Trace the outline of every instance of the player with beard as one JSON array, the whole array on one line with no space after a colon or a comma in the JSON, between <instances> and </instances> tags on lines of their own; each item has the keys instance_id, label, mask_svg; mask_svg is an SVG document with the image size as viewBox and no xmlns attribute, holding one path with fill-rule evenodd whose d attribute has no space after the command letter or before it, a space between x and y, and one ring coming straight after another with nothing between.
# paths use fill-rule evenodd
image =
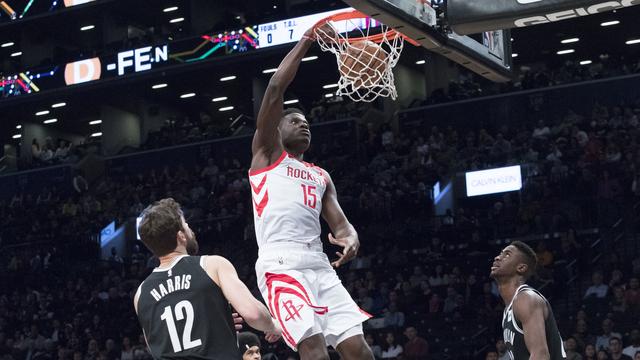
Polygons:
<instances>
[{"instance_id":1,"label":"player with beard","mask_svg":"<svg viewBox=\"0 0 640 360\"><path fill-rule=\"evenodd\" d=\"M140 238L153 254L159 258L160 264L140 285L134 297L134 305L151 353L154 358L170 359L175 358L238 359L238 345L236 337L236 328L229 302L251 327L266 332L266 339L271 342L278 341L282 331L264 305L256 299L239 279L235 269L229 261L220 256L197 256L198 246L195 235L186 222L179 204L169 198L155 202L143 211L139 230Z\"/></svg>"},{"instance_id":2,"label":"player with beard","mask_svg":"<svg viewBox=\"0 0 640 360\"><path fill-rule=\"evenodd\" d=\"M497 283L500 294L506 306L503 315L503 334L509 358L515 360L540 360L545 359L556 360L565 359L566 355L563 344L550 304L541 293L525 283L535 272L537 264L537 258L535 252L525 243L516 240L502 250L499 255L494 258L490 275Z\"/></svg>"}]
</instances>

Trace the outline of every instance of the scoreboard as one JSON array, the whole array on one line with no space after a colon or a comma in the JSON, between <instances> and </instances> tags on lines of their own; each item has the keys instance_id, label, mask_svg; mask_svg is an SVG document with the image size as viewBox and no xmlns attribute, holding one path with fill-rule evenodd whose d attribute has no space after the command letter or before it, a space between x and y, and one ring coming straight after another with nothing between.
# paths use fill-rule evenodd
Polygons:
<instances>
[{"instance_id":1,"label":"scoreboard","mask_svg":"<svg viewBox=\"0 0 640 360\"><path fill-rule=\"evenodd\" d=\"M350 8L331 11L293 18L267 23L261 24L257 26L257 32L259 36L259 43L262 48L280 45L298 41L300 40L306 31L319 21L333 14L344 11Z\"/></svg>"},{"instance_id":2,"label":"scoreboard","mask_svg":"<svg viewBox=\"0 0 640 360\"><path fill-rule=\"evenodd\" d=\"M263 48L286 44L299 41L307 30L323 19L331 15L342 12L355 10L352 8L344 8L336 10L313 14L311 15L287 19L258 25L256 29L258 34L259 46ZM379 26L379 22L374 19L368 18L358 18L360 19L347 20L334 23L333 24L338 32L343 33L352 31L357 28L366 28L369 23L371 28Z\"/></svg>"},{"instance_id":3,"label":"scoreboard","mask_svg":"<svg viewBox=\"0 0 640 360\"><path fill-rule=\"evenodd\" d=\"M102 80L102 79L122 77L159 68L169 68L176 65L201 61L216 57L252 51L257 49L283 45L299 41L307 30L321 20L336 13L353 10L353 8L345 8L299 17L286 19L213 34L206 34L196 37L153 46L145 46L134 49L124 49L115 53L100 56L47 67L26 69L12 74L0 75L0 99L19 96ZM372 18L361 18L332 23L340 33L349 32L359 28L375 28L381 24ZM68 0L63 2L67 7L82 4L93 0Z\"/></svg>"}]
</instances>

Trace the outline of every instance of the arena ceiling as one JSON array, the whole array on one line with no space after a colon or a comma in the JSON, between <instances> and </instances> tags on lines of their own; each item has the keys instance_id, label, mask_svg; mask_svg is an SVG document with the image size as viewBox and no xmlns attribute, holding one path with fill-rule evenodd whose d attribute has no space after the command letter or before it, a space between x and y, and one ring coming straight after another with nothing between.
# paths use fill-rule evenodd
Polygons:
<instances>
[{"instance_id":1,"label":"arena ceiling","mask_svg":"<svg viewBox=\"0 0 640 360\"><path fill-rule=\"evenodd\" d=\"M9 23L0 22L0 44L14 42L13 46L0 49L0 74L44 63L62 63L87 55L113 52L123 48L126 36L135 44L151 39L155 42L201 36L201 34L345 7L343 2L298 0L280 1L251 1L169 0L154 1L140 0L105 0L95 5L63 10L55 16L36 16ZM110 104L126 108L135 106L130 99L144 98L153 103L170 104L187 112L202 108L214 114L224 107L233 106L235 110L219 114L224 119L234 119L239 113L253 114L251 91L254 76L268 81L270 74L264 74L263 70L275 68L290 46L282 46L202 64L197 64L169 74L157 73L137 77L133 79L80 88L61 94L38 94L16 101L0 100L0 107L17 116L3 117L0 129L3 139L22 121L34 121L36 111L49 108L54 103L64 102L68 105L57 110L60 120L57 125L64 129L73 129L85 133L93 128L87 123L99 116L94 104ZM640 38L640 27L636 26L640 14L640 7L632 7L614 12L521 29L512 30L514 61L514 67L532 64L558 65L566 61L595 61L604 54L640 59L640 45L629 41ZM330 92L323 86L335 83L338 75L334 58L315 49L309 55L319 57L303 64L285 100L296 100L308 104ZM419 70L422 65L415 62L429 59L433 56L422 49L408 46L400 61ZM41 58L29 56L28 50L21 47L21 42L47 44L52 56ZM237 76L233 81L219 81L222 76ZM180 98L180 94L197 93L193 98ZM227 97L224 102L212 102L214 98ZM166 87L157 90L152 86L165 83ZM89 25L95 26L90 31L80 29ZM11 57L16 51L21 51L24 55ZM127 34L113 33L117 29L121 32L124 27ZM563 50L574 50L566 54L557 54ZM27 103L30 112L23 112ZM171 21L180 18L184 20L177 22Z\"/></svg>"}]
</instances>

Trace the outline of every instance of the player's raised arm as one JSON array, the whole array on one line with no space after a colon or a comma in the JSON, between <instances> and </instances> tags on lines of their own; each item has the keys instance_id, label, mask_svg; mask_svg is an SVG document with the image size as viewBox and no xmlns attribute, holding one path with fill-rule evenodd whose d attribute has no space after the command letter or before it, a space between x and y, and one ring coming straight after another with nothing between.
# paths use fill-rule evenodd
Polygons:
<instances>
[{"instance_id":1,"label":"player's raised arm","mask_svg":"<svg viewBox=\"0 0 640 360\"><path fill-rule=\"evenodd\" d=\"M281 334L281 330L274 320L266 307L252 295L244 283L239 279L236 271L232 264L225 258L218 256L206 256L204 264L207 273L220 287L225 297L234 308L250 326L267 334L267 340L274 341L278 339Z\"/></svg>"},{"instance_id":2,"label":"player's raised arm","mask_svg":"<svg viewBox=\"0 0 640 360\"><path fill-rule=\"evenodd\" d=\"M281 62L277 70L272 76L266 89L258 115L257 120L256 129L252 145L252 150L253 156L251 168L256 169L265 167L276 161L283 151L278 127L283 110L284 93L293 80L296 74L302 59L314 42L314 38L313 29L309 29L302 38Z\"/></svg>"},{"instance_id":3,"label":"player's raised arm","mask_svg":"<svg viewBox=\"0 0 640 360\"><path fill-rule=\"evenodd\" d=\"M530 354L530 360L546 360L550 359L550 352L548 347L545 326L546 311L547 307L545 300L539 296L530 292L523 292L518 294L513 305L514 314L517 319L521 321L523 328L525 343Z\"/></svg>"},{"instance_id":4,"label":"player's raised arm","mask_svg":"<svg viewBox=\"0 0 640 360\"><path fill-rule=\"evenodd\" d=\"M360 244L357 232L349 221L341 208L337 198L337 192L334 184L328 173L324 170L324 176L327 182L326 190L322 200L322 216L328 224L332 232L329 236L329 240L332 244L342 246L344 251L335 253L340 257L331 265L338 267L354 258L358 252Z\"/></svg>"}]
</instances>

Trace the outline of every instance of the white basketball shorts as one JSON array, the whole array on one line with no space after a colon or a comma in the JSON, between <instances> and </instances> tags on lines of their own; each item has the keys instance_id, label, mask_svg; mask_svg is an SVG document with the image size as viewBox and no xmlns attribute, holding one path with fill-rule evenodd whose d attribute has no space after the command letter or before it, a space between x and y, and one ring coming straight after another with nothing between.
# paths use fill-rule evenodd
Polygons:
<instances>
[{"instance_id":1,"label":"white basketball shorts","mask_svg":"<svg viewBox=\"0 0 640 360\"><path fill-rule=\"evenodd\" d=\"M279 322L283 330L283 339L292 349L297 351L297 346L302 340L317 334L323 334L327 344L335 348L342 341L351 336L362 334L362 323L372 316L360 309L343 286L322 248L321 244L316 245L287 242L265 245L261 247L256 266L257 282L263 297L271 313Z\"/></svg>"}]
</instances>

